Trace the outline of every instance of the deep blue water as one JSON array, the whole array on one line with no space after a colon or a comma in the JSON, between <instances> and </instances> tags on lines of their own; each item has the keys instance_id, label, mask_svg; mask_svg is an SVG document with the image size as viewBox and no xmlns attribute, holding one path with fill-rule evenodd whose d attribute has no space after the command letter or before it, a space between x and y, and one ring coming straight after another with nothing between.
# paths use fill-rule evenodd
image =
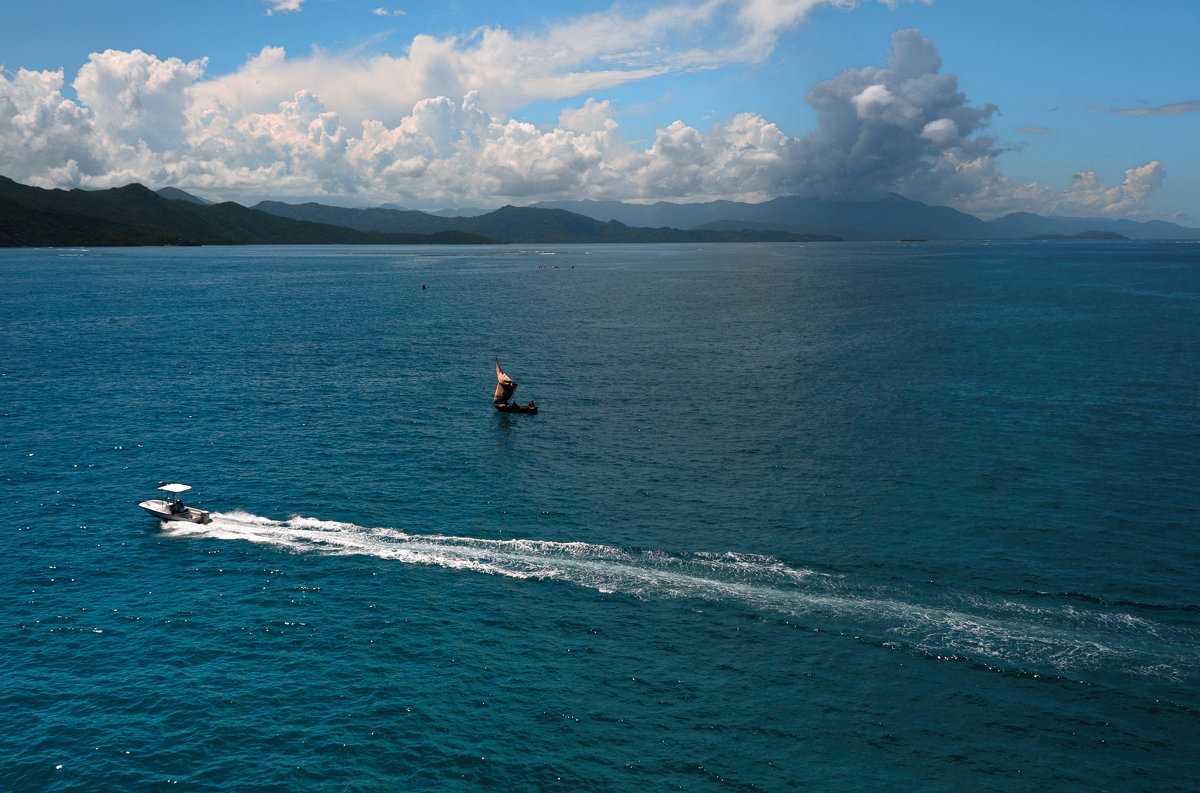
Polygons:
<instances>
[{"instance_id":1,"label":"deep blue water","mask_svg":"<svg viewBox=\"0 0 1200 793\"><path fill-rule=\"evenodd\" d=\"M18 791L1194 791L1200 768L1200 245L1168 243L925 244L0 250L0 789ZM136 506L167 480L193 484L192 503L214 511L212 525L160 525ZM490 407L496 355L540 415L500 415Z\"/></svg>"}]
</instances>

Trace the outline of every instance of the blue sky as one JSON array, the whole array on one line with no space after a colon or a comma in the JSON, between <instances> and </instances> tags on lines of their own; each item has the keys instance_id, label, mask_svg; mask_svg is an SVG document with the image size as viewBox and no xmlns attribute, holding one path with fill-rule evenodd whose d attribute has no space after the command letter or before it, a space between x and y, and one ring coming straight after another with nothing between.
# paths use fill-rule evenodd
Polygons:
<instances>
[{"instance_id":1,"label":"blue sky","mask_svg":"<svg viewBox=\"0 0 1200 793\"><path fill-rule=\"evenodd\" d=\"M136 181L249 204L264 198L366 206L389 202L420 208L517 204L564 197L650 201L764 200L783 194L865 195L884 190L990 217L1010 212L1169 219L1200 226L1200 80L1200 8L1191 0L1061 2L1022 0L706 0L694 2L382 2L375 0L214 0L189 2L8 0L0 40L0 175L47 187L105 187Z\"/></svg>"}]
</instances>

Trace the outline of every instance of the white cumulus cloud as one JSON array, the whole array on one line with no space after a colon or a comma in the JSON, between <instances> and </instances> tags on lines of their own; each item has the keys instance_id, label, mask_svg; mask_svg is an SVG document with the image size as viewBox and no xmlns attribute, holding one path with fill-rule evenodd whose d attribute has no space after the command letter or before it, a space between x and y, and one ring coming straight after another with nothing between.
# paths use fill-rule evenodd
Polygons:
<instances>
[{"instance_id":1,"label":"white cumulus cloud","mask_svg":"<svg viewBox=\"0 0 1200 793\"><path fill-rule=\"evenodd\" d=\"M282 13L295 13L300 11L305 0L262 0L267 7L267 14L272 15Z\"/></svg>"},{"instance_id":2,"label":"white cumulus cloud","mask_svg":"<svg viewBox=\"0 0 1200 793\"><path fill-rule=\"evenodd\" d=\"M988 216L1015 211L1142 216L1166 169L1157 161L1129 170L1122 185L1107 186L1093 173L1080 174L1065 191L1012 182L996 168L1002 150L986 132L995 107L970 104L953 74L943 74L936 46L916 29L894 33L886 66L851 68L813 87L805 98L818 112L815 130L791 138L760 112L744 112L701 129L678 121L661 126L648 144L624 139L612 102L595 97L606 87L670 70L717 62L800 21L818 3L814 0L710 0L649 10L633 20L614 14L592 14L524 38L490 27L465 40L417 36L404 56L322 53L291 59L282 48L266 47L231 74L209 76L206 62L111 50L92 55L73 82L78 100L64 98L62 71L0 73L0 173L37 185L103 187L138 180L154 188L173 184L213 198L241 200L327 198L365 204L392 201L420 206L463 204L490 206L556 198L697 201L721 199L759 201L786 194L847 195L887 191ZM530 103L576 96L561 109L557 124L539 126L511 119L511 112ZM718 23L725 27L711 41L728 47L663 49L658 43Z\"/></svg>"},{"instance_id":3,"label":"white cumulus cloud","mask_svg":"<svg viewBox=\"0 0 1200 793\"><path fill-rule=\"evenodd\" d=\"M95 138L93 124L87 109L63 96L64 75L61 70L40 72L20 69L11 80L0 73L0 173L17 181L43 187L77 187L86 173L94 173L104 168L92 149Z\"/></svg>"},{"instance_id":4,"label":"white cumulus cloud","mask_svg":"<svg viewBox=\"0 0 1200 793\"><path fill-rule=\"evenodd\" d=\"M81 103L92 111L97 130L111 141L136 146L140 140L155 151L174 148L184 143L184 130L192 86L203 76L207 61L202 59L186 63L178 58L159 59L140 50L130 52L108 51L90 56L88 63L82 67L73 85Z\"/></svg>"}]
</instances>

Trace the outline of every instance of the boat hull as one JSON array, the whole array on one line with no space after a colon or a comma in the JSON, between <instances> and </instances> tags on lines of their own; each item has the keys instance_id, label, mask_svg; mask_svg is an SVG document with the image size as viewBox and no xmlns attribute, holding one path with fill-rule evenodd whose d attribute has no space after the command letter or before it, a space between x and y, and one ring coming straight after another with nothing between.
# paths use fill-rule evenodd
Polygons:
<instances>
[{"instance_id":1,"label":"boat hull","mask_svg":"<svg viewBox=\"0 0 1200 793\"><path fill-rule=\"evenodd\" d=\"M164 500L152 499L140 503L139 506L152 515L161 520L168 521L190 522L201 524L207 524L211 522L210 512L193 507L185 507L183 513L171 513L170 508L172 502Z\"/></svg>"},{"instance_id":2,"label":"boat hull","mask_svg":"<svg viewBox=\"0 0 1200 793\"><path fill-rule=\"evenodd\" d=\"M508 413L514 413L537 414L538 408L534 405L524 405L506 403L502 404L496 404L495 407L498 411Z\"/></svg>"}]
</instances>

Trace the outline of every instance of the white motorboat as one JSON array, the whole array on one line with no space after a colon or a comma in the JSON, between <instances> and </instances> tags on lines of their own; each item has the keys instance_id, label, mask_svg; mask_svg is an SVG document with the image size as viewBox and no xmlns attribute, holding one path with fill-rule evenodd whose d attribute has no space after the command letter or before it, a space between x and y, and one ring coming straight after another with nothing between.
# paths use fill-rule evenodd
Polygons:
<instances>
[{"instance_id":1,"label":"white motorboat","mask_svg":"<svg viewBox=\"0 0 1200 793\"><path fill-rule=\"evenodd\" d=\"M202 524L210 523L210 512L183 504L180 494L191 489L189 485L178 483L170 483L157 488L175 495L175 499L152 499L141 502L139 506L161 520L170 521L184 521Z\"/></svg>"}]
</instances>

